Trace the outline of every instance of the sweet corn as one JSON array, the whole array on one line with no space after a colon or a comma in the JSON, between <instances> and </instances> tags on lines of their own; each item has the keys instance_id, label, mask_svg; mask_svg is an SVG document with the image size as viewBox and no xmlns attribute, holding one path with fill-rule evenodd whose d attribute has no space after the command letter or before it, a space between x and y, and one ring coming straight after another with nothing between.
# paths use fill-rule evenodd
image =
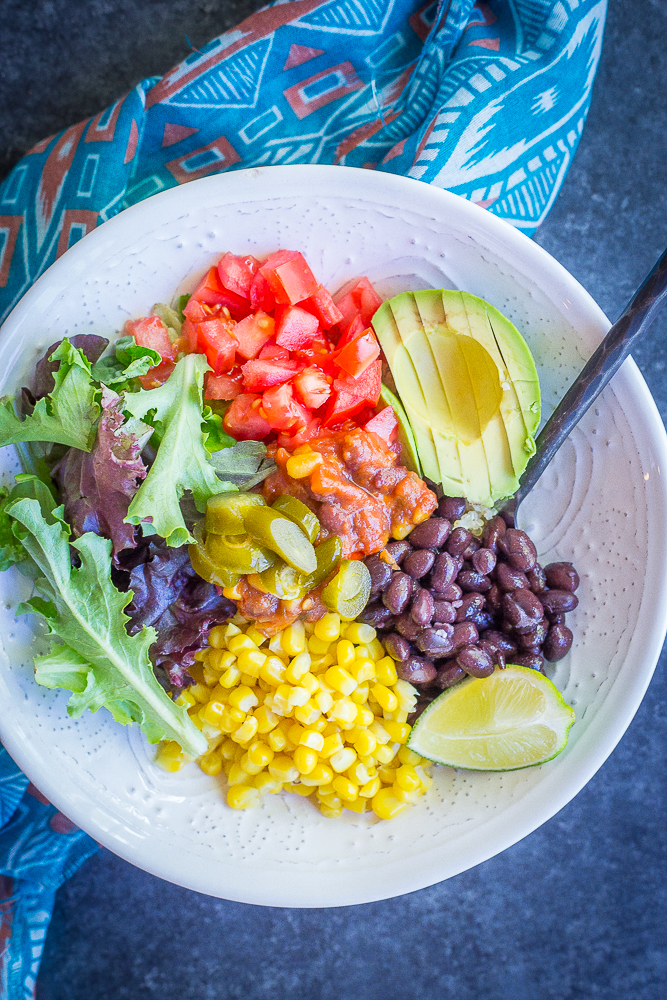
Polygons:
<instances>
[{"instance_id":1,"label":"sweet corn","mask_svg":"<svg viewBox=\"0 0 667 1000\"><path fill-rule=\"evenodd\" d=\"M306 728L299 736L299 744L308 747L319 754L322 750L324 745L324 738L321 733Z\"/></svg>"},{"instance_id":2,"label":"sweet corn","mask_svg":"<svg viewBox=\"0 0 667 1000\"><path fill-rule=\"evenodd\" d=\"M189 708L198 703L195 698L187 688L184 688L180 693L178 697L174 699L174 703L179 706Z\"/></svg>"},{"instance_id":3,"label":"sweet corn","mask_svg":"<svg viewBox=\"0 0 667 1000\"><path fill-rule=\"evenodd\" d=\"M376 676L375 662L368 658L355 659L347 668L352 677L357 681L357 684L362 684L367 681L374 680Z\"/></svg>"},{"instance_id":4,"label":"sweet corn","mask_svg":"<svg viewBox=\"0 0 667 1000\"><path fill-rule=\"evenodd\" d=\"M253 716L247 716L243 723L232 733L231 738L238 743L244 743L252 739L256 735L258 726L256 718Z\"/></svg>"},{"instance_id":5,"label":"sweet corn","mask_svg":"<svg viewBox=\"0 0 667 1000\"><path fill-rule=\"evenodd\" d=\"M390 656L383 656L376 664L376 677L379 683L389 686L395 685L398 679L394 661Z\"/></svg>"},{"instance_id":6,"label":"sweet corn","mask_svg":"<svg viewBox=\"0 0 667 1000\"><path fill-rule=\"evenodd\" d=\"M307 643L308 650L315 656L322 656L328 653L332 644L330 640L321 639L317 635L313 634L308 638Z\"/></svg>"},{"instance_id":7,"label":"sweet corn","mask_svg":"<svg viewBox=\"0 0 667 1000\"><path fill-rule=\"evenodd\" d=\"M411 731L411 727L406 723L390 720L385 720L383 724L393 743L405 744Z\"/></svg>"},{"instance_id":8,"label":"sweet corn","mask_svg":"<svg viewBox=\"0 0 667 1000\"><path fill-rule=\"evenodd\" d=\"M228 789L227 796L227 802L230 807L239 810L246 809L258 805L261 800L260 794L257 788L247 784L236 784Z\"/></svg>"},{"instance_id":9,"label":"sweet corn","mask_svg":"<svg viewBox=\"0 0 667 1000\"><path fill-rule=\"evenodd\" d=\"M326 614L314 624L314 634L318 639L329 642L339 639L341 628L341 620L338 614L331 612Z\"/></svg>"},{"instance_id":10,"label":"sweet corn","mask_svg":"<svg viewBox=\"0 0 667 1000\"><path fill-rule=\"evenodd\" d=\"M307 746L300 745L294 750L293 759L298 769L300 774L308 774L314 769L317 764L319 759L316 751Z\"/></svg>"},{"instance_id":11,"label":"sweet corn","mask_svg":"<svg viewBox=\"0 0 667 1000\"><path fill-rule=\"evenodd\" d=\"M268 745L277 753L285 749L287 742L285 734L278 729L273 729L268 736Z\"/></svg>"},{"instance_id":12,"label":"sweet corn","mask_svg":"<svg viewBox=\"0 0 667 1000\"><path fill-rule=\"evenodd\" d=\"M265 768L271 763L274 758L274 751L265 743L259 740L252 743L248 749L245 756L248 758L248 762L254 766L261 768Z\"/></svg>"},{"instance_id":13,"label":"sweet corn","mask_svg":"<svg viewBox=\"0 0 667 1000\"><path fill-rule=\"evenodd\" d=\"M367 624L356 622L352 622L345 627L345 638L356 644L367 644L376 638L377 634L376 629Z\"/></svg>"},{"instance_id":14,"label":"sweet corn","mask_svg":"<svg viewBox=\"0 0 667 1000\"><path fill-rule=\"evenodd\" d=\"M304 652L306 648L306 637L303 622L297 620L282 631L281 638L281 643L283 651L291 657L295 657L299 653Z\"/></svg>"},{"instance_id":15,"label":"sweet corn","mask_svg":"<svg viewBox=\"0 0 667 1000\"><path fill-rule=\"evenodd\" d=\"M338 665L344 667L348 667L356 658L355 648L352 642L348 639L341 639L336 646L336 654Z\"/></svg>"},{"instance_id":16,"label":"sweet corn","mask_svg":"<svg viewBox=\"0 0 667 1000\"><path fill-rule=\"evenodd\" d=\"M311 663L311 657L309 653L305 651L296 655L291 661L288 668L284 673L284 679L290 683L297 685L301 682L301 678L309 672Z\"/></svg>"},{"instance_id":17,"label":"sweet corn","mask_svg":"<svg viewBox=\"0 0 667 1000\"><path fill-rule=\"evenodd\" d=\"M358 785L343 775L337 775L332 782L334 789L339 797L345 802L353 802L358 796Z\"/></svg>"},{"instance_id":18,"label":"sweet corn","mask_svg":"<svg viewBox=\"0 0 667 1000\"><path fill-rule=\"evenodd\" d=\"M259 647L260 646L267 641L267 636L257 629L254 625L250 625L246 630L245 634L249 638Z\"/></svg>"},{"instance_id":19,"label":"sweet corn","mask_svg":"<svg viewBox=\"0 0 667 1000\"><path fill-rule=\"evenodd\" d=\"M321 711L317 704L314 701L310 700L303 705L294 709L294 717L300 722L307 726L312 726L320 719Z\"/></svg>"},{"instance_id":20,"label":"sweet corn","mask_svg":"<svg viewBox=\"0 0 667 1000\"><path fill-rule=\"evenodd\" d=\"M227 641L227 646L228 650L237 655L243 650L257 650L257 646L249 636L241 633L232 635Z\"/></svg>"},{"instance_id":21,"label":"sweet corn","mask_svg":"<svg viewBox=\"0 0 667 1000\"><path fill-rule=\"evenodd\" d=\"M274 729L280 718L264 704L258 707L254 714L257 721L258 728L258 732L262 734L267 733Z\"/></svg>"},{"instance_id":22,"label":"sweet corn","mask_svg":"<svg viewBox=\"0 0 667 1000\"><path fill-rule=\"evenodd\" d=\"M339 666L328 668L325 674L325 680L328 685L335 690L346 696L350 695L354 691L357 686L357 682L353 676L344 668Z\"/></svg>"},{"instance_id":23,"label":"sweet corn","mask_svg":"<svg viewBox=\"0 0 667 1000\"><path fill-rule=\"evenodd\" d=\"M340 773L347 770L354 763L357 758L356 751L350 747L346 747L329 756L329 762L331 766L336 772Z\"/></svg>"},{"instance_id":24,"label":"sweet corn","mask_svg":"<svg viewBox=\"0 0 667 1000\"><path fill-rule=\"evenodd\" d=\"M266 653L261 652L259 649L243 649L238 656L237 665L240 671L249 675L254 678L259 677L260 669L268 658Z\"/></svg>"},{"instance_id":25,"label":"sweet corn","mask_svg":"<svg viewBox=\"0 0 667 1000\"><path fill-rule=\"evenodd\" d=\"M372 808L376 815L381 819L391 819L398 815L406 809L408 804L397 799L391 787L385 787L378 790L372 799Z\"/></svg>"},{"instance_id":26,"label":"sweet corn","mask_svg":"<svg viewBox=\"0 0 667 1000\"><path fill-rule=\"evenodd\" d=\"M223 688L231 688L240 682L241 672L239 668L234 664L229 666L222 675L219 682Z\"/></svg>"},{"instance_id":27,"label":"sweet corn","mask_svg":"<svg viewBox=\"0 0 667 1000\"><path fill-rule=\"evenodd\" d=\"M185 764L187 759L179 744L174 741L166 741L160 744L160 745L155 761L163 770L170 772L176 772L182 769Z\"/></svg>"},{"instance_id":28,"label":"sweet corn","mask_svg":"<svg viewBox=\"0 0 667 1000\"><path fill-rule=\"evenodd\" d=\"M311 450L310 452L298 455L294 454L290 456L285 465L286 472L292 479L302 479L308 477L319 464L324 460L320 453Z\"/></svg>"}]
</instances>

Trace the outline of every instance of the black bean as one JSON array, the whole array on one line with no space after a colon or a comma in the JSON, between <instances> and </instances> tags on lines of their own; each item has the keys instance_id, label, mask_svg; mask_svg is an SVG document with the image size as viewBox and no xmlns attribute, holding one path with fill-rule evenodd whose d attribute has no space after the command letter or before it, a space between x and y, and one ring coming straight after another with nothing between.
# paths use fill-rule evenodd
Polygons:
<instances>
[{"instance_id":1,"label":"black bean","mask_svg":"<svg viewBox=\"0 0 667 1000\"><path fill-rule=\"evenodd\" d=\"M423 627L415 622L412 618L410 614L406 612L395 619L395 627L397 631L409 641L413 642Z\"/></svg>"},{"instance_id":2,"label":"black bean","mask_svg":"<svg viewBox=\"0 0 667 1000\"><path fill-rule=\"evenodd\" d=\"M550 626L548 619L544 617L537 624L535 628L531 632L516 635L519 649L539 652L539 648L545 640Z\"/></svg>"},{"instance_id":3,"label":"black bean","mask_svg":"<svg viewBox=\"0 0 667 1000\"><path fill-rule=\"evenodd\" d=\"M407 606L413 593L414 582L411 577L402 572L394 572L388 587L382 595L382 601L392 614L400 614Z\"/></svg>"},{"instance_id":4,"label":"black bean","mask_svg":"<svg viewBox=\"0 0 667 1000\"><path fill-rule=\"evenodd\" d=\"M406 660L411 655L412 649L409 642L401 635L395 633L391 633L383 638L383 644L386 651L392 659L401 661Z\"/></svg>"},{"instance_id":5,"label":"black bean","mask_svg":"<svg viewBox=\"0 0 667 1000\"><path fill-rule=\"evenodd\" d=\"M430 625L434 612L434 601L430 592L424 588L419 588L413 599L410 611L410 615L414 622L422 626Z\"/></svg>"},{"instance_id":6,"label":"black bean","mask_svg":"<svg viewBox=\"0 0 667 1000\"><path fill-rule=\"evenodd\" d=\"M464 679L467 675L465 671L453 660L448 662L438 670L437 676L435 680L435 685L443 691L455 685Z\"/></svg>"},{"instance_id":7,"label":"black bean","mask_svg":"<svg viewBox=\"0 0 667 1000\"><path fill-rule=\"evenodd\" d=\"M364 562L369 570L371 578L371 594L378 594L387 588L391 579L392 571L389 565L381 559L379 555L375 554L368 557Z\"/></svg>"},{"instance_id":8,"label":"black bean","mask_svg":"<svg viewBox=\"0 0 667 1000\"><path fill-rule=\"evenodd\" d=\"M498 540L498 547L505 555L508 561L512 567L526 573L534 567L537 561L537 551L532 541L524 531L514 528L508 528L504 535Z\"/></svg>"},{"instance_id":9,"label":"black bean","mask_svg":"<svg viewBox=\"0 0 667 1000\"><path fill-rule=\"evenodd\" d=\"M544 609L538 598L528 589L519 589L506 594L503 599L503 610L504 620L510 624L516 632L523 633L533 631L538 623L544 616Z\"/></svg>"},{"instance_id":10,"label":"black bean","mask_svg":"<svg viewBox=\"0 0 667 1000\"><path fill-rule=\"evenodd\" d=\"M473 536L470 541L468 545L462 554L463 560L470 560L474 554L481 546L481 544L479 540Z\"/></svg>"},{"instance_id":11,"label":"black bean","mask_svg":"<svg viewBox=\"0 0 667 1000\"><path fill-rule=\"evenodd\" d=\"M482 575L488 575L495 567L497 562L497 558L494 552L488 548L479 548L472 556L472 563L475 570Z\"/></svg>"},{"instance_id":12,"label":"black bean","mask_svg":"<svg viewBox=\"0 0 667 1000\"><path fill-rule=\"evenodd\" d=\"M409 554L405 559L402 567L403 571L416 580L424 576L431 570L436 558L435 553L427 549L417 549Z\"/></svg>"},{"instance_id":13,"label":"black bean","mask_svg":"<svg viewBox=\"0 0 667 1000\"><path fill-rule=\"evenodd\" d=\"M452 640L455 652L457 652L465 646L470 645L475 645L480 637L477 628L470 622L464 622L453 626Z\"/></svg>"},{"instance_id":14,"label":"black bean","mask_svg":"<svg viewBox=\"0 0 667 1000\"><path fill-rule=\"evenodd\" d=\"M515 569L506 563L500 562L496 565L495 575L496 581L501 590L505 592L510 592L517 589L529 589L529 582L527 576L522 572Z\"/></svg>"},{"instance_id":15,"label":"black bean","mask_svg":"<svg viewBox=\"0 0 667 1000\"><path fill-rule=\"evenodd\" d=\"M481 678L490 676L494 670L494 665L493 660L490 654L484 650L476 646L465 646L458 654L456 662L466 673L472 676Z\"/></svg>"},{"instance_id":16,"label":"black bean","mask_svg":"<svg viewBox=\"0 0 667 1000\"><path fill-rule=\"evenodd\" d=\"M578 574L572 563L568 562L554 562L545 567L544 571L548 588L573 592L578 588L580 582Z\"/></svg>"},{"instance_id":17,"label":"black bean","mask_svg":"<svg viewBox=\"0 0 667 1000\"><path fill-rule=\"evenodd\" d=\"M525 652L527 653L521 653L515 656L512 661L513 664L526 667L543 672L544 661L542 656L540 654Z\"/></svg>"},{"instance_id":18,"label":"black bean","mask_svg":"<svg viewBox=\"0 0 667 1000\"><path fill-rule=\"evenodd\" d=\"M429 657L436 658L442 658L454 651L454 643L452 639L454 631L454 626L448 625L444 625L438 628L422 628L416 638L416 644L419 650L424 653Z\"/></svg>"},{"instance_id":19,"label":"black bean","mask_svg":"<svg viewBox=\"0 0 667 1000\"><path fill-rule=\"evenodd\" d=\"M491 581L488 577L473 570L461 570L457 577L457 583L465 593L476 592L483 593L489 590L492 585Z\"/></svg>"},{"instance_id":20,"label":"black bean","mask_svg":"<svg viewBox=\"0 0 667 1000\"><path fill-rule=\"evenodd\" d=\"M401 541L393 541L387 544L386 549L387 551L398 565L400 565L405 557L412 551L412 547L408 541L403 540Z\"/></svg>"},{"instance_id":21,"label":"black bean","mask_svg":"<svg viewBox=\"0 0 667 1000\"><path fill-rule=\"evenodd\" d=\"M439 502L438 507L438 512L439 516L452 522L459 519L465 512L467 505L467 501L463 498L448 497L444 496Z\"/></svg>"},{"instance_id":22,"label":"black bean","mask_svg":"<svg viewBox=\"0 0 667 1000\"><path fill-rule=\"evenodd\" d=\"M546 591L539 597L549 618L554 614L562 614L567 613L575 609L578 604L578 599L575 594L569 591L555 589Z\"/></svg>"},{"instance_id":23,"label":"black bean","mask_svg":"<svg viewBox=\"0 0 667 1000\"><path fill-rule=\"evenodd\" d=\"M448 601L452 602L461 599L462 595L462 589L457 584L453 584L441 592L437 592L437 598L440 600Z\"/></svg>"},{"instance_id":24,"label":"black bean","mask_svg":"<svg viewBox=\"0 0 667 1000\"><path fill-rule=\"evenodd\" d=\"M493 663L501 669L504 669L506 664L505 653L501 650L497 649L493 644L482 639L478 644L478 648L488 653Z\"/></svg>"},{"instance_id":25,"label":"black bean","mask_svg":"<svg viewBox=\"0 0 667 1000\"><path fill-rule=\"evenodd\" d=\"M451 527L450 521L442 517L432 516L425 521L417 525L410 534L410 543L415 547L421 549L438 549L442 548L450 533Z\"/></svg>"},{"instance_id":26,"label":"black bean","mask_svg":"<svg viewBox=\"0 0 667 1000\"><path fill-rule=\"evenodd\" d=\"M483 610L473 615L470 619L479 631L490 628L494 623L493 615L488 610Z\"/></svg>"},{"instance_id":27,"label":"black bean","mask_svg":"<svg viewBox=\"0 0 667 1000\"><path fill-rule=\"evenodd\" d=\"M443 592L453 583L460 568L458 561L453 558L448 552L442 552L436 558L431 574L431 587L436 592Z\"/></svg>"},{"instance_id":28,"label":"black bean","mask_svg":"<svg viewBox=\"0 0 667 1000\"><path fill-rule=\"evenodd\" d=\"M472 536L469 530L459 527L452 530L447 541L446 546L447 552L453 556L461 556L470 543Z\"/></svg>"},{"instance_id":29,"label":"black bean","mask_svg":"<svg viewBox=\"0 0 667 1000\"><path fill-rule=\"evenodd\" d=\"M485 595L488 608L495 614L501 613L502 609L503 592L498 585L494 583Z\"/></svg>"},{"instance_id":30,"label":"black bean","mask_svg":"<svg viewBox=\"0 0 667 1000\"><path fill-rule=\"evenodd\" d=\"M382 604L373 602L368 604L364 610L358 615L357 620L376 628L383 629L393 628L394 622L394 617L390 611Z\"/></svg>"},{"instance_id":31,"label":"black bean","mask_svg":"<svg viewBox=\"0 0 667 1000\"><path fill-rule=\"evenodd\" d=\"M547 613L551 625L561 625L565 624L566 620L565 613Z\"/></svg>"},{"instance_id":32,"label":"black bean","mask_svg":"<svg viewBox=\"0 0 667 1000\"><path fill-rule=\"evenodd\" d=\"M484 609L485 604L485 600L482 594L476 593L468 593L461 600L460 605L456 611L455 622L462 622L473 618L473 616Z\"/></svg>"},{"instance_id":33,"label":"black bean","mask_svg":"<svg viewBox=\"0 0 667 1000\"><path fill-rule=\"evenodd\" d=\"M496 516L487 522L483 529L482 538L482 544L496 554L498 541L506 533L506 524L502 517Z\"/></svg>"},{"instance_id":34,"label":"black bean","mask_svg":"<svg viewBox=\"0 0 667 1000\"><path fill-rule=\"evenodd\" d=\"M397 671L400 678L414 684L428 684L433 682L437 675L437 671L435 666L431 660L425 658L414 656L410 656L407 660L403 662L398 666Z\"/></svg>"},{"instance_id":35,"label":"black bean","mask_svg":"<svg viewBox=\"0 0 667 1000\"><path fill-rule=\"evenodd\" d=\"M570 629L563 624L552 625L549 631L544 642L542 651L545 658L551 662L555 662L563 658L569 651L571 647L573 639L573 635Z\"/></svg>"},{"instance_id":36,"label":"black bean","mask_svg":"<svg viewBox=\"0 0 667 1000\"><path fill-rule=\"evenodd\" d=\"M535 567L526 574L530 590L534 593L538 595L546 589L546 578L545 571L537 562Z\"/></svg>"},{"instance_id":37,"label":"black bean","mask_svg":"<svg viewBox=\"0 0 667 1000\"><path fill-rule=\"evenodd\" d=\"M435 600L434 607L433 622L437 624L453 623L456 619L456 610L449 601Z\"/></svg>"},{"instance_id":38,"label":"black bean","mask_svg":"<svg viewBox=\"0 0 667 1000\"><path fill-rule=\"evenodd\" d=\"M488 643L509 656L516 655L517 649L516 643L512 639L502 632L497 630L489 629L481 633L481 640Z\"/></svg>"}]
</instances>

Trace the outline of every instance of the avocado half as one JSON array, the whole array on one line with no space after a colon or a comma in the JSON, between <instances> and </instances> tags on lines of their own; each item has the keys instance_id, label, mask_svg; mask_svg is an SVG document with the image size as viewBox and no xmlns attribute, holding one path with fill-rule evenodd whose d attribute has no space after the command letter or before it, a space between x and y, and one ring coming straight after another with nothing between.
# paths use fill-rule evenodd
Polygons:
<instances>
[{"instance_id":1,"label":"avocado half","mask_svg":"<svg viewBox=\"0 0 667 1000\"><path fill-rule=\"evenodd\" d=\"M470 502L492 507L517 491L519 479L535 449L534 437L540 421L540 388L534 360L521 334L494 306L469 293L451 290L427 290L400 294L383 303L372 321L413 431L424 476L441 485L446 495L463 496Z\"/></svg>"}]
</instances>

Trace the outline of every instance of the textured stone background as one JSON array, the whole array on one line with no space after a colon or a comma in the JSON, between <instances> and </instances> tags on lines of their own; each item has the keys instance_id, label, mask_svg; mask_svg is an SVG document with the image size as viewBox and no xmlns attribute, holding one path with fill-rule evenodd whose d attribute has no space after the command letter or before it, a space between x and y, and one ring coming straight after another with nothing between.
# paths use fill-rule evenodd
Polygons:
<instances>
[{"instance_id":1,"label":"textured stone background","mask_svg":"<svg viewBox=\"0 0 667 1000\"><path fill-rule=\"evenodd\" d=\"M209 898L159 881L103 850L59 891L38 987L39 1000L279 1000L406 1000L447 997L472 1000L663 1000L667 983L665 845L666 658L665 653L638 714L617 749L577 798L539 830L500 856L449 881L402 898L351 908L301 911L258 908ZM606 37L589 120L565 186L536 240L577 277L613 320L667 243L667 104L665 97L667 6L662 0L611 0ZM162 73L187 54L261 5L245 0L0 0L0 176L36 141L103 108L145 76ZM665 418L667 403L665 376L667 311L635 355Z\"/></svg>"}]
</instances>

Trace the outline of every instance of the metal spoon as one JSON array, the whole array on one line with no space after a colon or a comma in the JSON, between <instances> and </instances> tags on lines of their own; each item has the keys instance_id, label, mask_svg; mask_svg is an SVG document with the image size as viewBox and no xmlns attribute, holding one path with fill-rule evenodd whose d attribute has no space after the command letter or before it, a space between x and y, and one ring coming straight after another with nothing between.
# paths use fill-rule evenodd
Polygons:
<instances>
[{"instance_id":1,"label":"metal spoon","mask_svg":"<svg viewBox=\"0 0 667 1000\"><path fill-rule=\"evenodd\" d=\"M667 291L667 249L662 255L636 292L620 317L612 327L564 396L536 439L536 451L528 463L520 481L519 490L502 506L501 513L515 519L519 505L535 485L565 440L613 376L639 340L646 332L663 304Z\"/></svg>"}]
</instances>

